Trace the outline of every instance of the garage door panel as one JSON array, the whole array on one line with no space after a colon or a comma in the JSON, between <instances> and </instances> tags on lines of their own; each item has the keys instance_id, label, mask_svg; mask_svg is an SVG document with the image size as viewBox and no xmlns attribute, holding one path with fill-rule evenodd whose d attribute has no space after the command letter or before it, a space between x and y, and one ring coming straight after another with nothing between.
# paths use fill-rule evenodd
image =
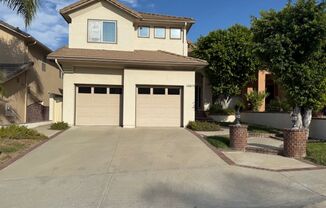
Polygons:
<instances>
[{"instance_id":1,"label":"garage door panel","mask_svg":"<svg viewBox=\"0 0 326 208\"><path fill-rule=\"evenodd\" d=\"M91 94L82 94L77 91L76 98L76 125L111 125L116 126L121 125L121 120L122 114L121 116L122 95L110 94L109 93L105 94L94 94L94 88Z\"/></svg>"},{"instance_id":2,"label":"garage door panel","mask_svg":"<svg viewBox=\"0 0 326 208\"><path fill-rule=\"evenodd\" d=\"M136 125L140 127L180 127L181 125L182 110L181 101L181 92L180 95L152 95L154 94L144 95L138 94L136 104Z\"/></svg>"}]
</instances>

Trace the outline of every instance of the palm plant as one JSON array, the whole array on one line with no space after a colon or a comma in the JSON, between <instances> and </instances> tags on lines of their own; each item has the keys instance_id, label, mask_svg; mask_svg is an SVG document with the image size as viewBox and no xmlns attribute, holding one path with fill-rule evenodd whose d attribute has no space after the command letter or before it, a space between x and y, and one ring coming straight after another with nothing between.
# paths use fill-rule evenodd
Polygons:
<instances>
[{"instance_id":1,"label":"palm plant","mask_svg":"<svg viewBox=\"0 0 326 208\"><path fill-rule=\"evenodd\" d=\"M0 2L5 4L12 10L17 12L17 14L22 15L24 19L26 27L30 25L33 18L35 17L37 9L39 4L39 0L0 0Z\"/></svg>"}]
</instances>

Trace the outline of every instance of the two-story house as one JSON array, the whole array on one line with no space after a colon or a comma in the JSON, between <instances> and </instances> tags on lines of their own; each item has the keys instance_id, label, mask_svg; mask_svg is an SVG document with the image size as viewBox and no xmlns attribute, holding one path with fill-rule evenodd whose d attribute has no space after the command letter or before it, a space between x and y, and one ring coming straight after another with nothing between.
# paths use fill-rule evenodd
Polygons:
<instances>
[{"instance_id":1,"label":"two-story house","mask_svg":"<svg viewBox=\"0 0 326 208\"><path fill-rule=\"evenodd\" d=\"M0 107L0 125L7 124L45 121L50 119L49 111L50 99L56 96L62 96L62 78L61 73L54 62L46 59L47 55L53 51L27 33L7 23L0 20L0 84L1 88Z\"/></svg>"},{"instance_id":2,"label":"two-story house","mask_svg":"<svg viewBox=\"0 0 326 208\"><path fill-rule=\"evenodd\" d=\"M69 45L50 54L48 58L57 62L64 72L63 91L63 120L71 125L120 125L127 128L142 127L183 127L195 119L195 108L204 108L206 102L203 98L203 89L206 85L202 73L203 68L207 65L206 61L193 58L187 56L188 52L187 34L195 21L191 18L170 16L138 12L126 6L115 0L82 0L64 8L60 11L65 20L69 23Z\"/></svg>"}]
</instances>

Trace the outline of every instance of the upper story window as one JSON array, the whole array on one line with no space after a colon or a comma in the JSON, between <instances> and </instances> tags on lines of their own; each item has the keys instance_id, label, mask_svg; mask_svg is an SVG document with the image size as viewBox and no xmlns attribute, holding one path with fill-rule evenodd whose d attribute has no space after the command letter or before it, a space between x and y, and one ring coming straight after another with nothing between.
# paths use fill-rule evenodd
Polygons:
<instances>
[{"instance_id":1,"label":"upper story window","mask_svg":"<svg viewBox=\"0 0 326 208\"><path fill-rule=\"evenodd\" d=\"M105 43L116 43L117 41L117 23L116 21L102 20L88 20L88 42Z\"/></svg>"},{"instance_id":2,"label":"upper story window","mask_svg":"<svg viewBox=\"0 0 326 208\"><path fill-rule=\"evenodd\" d=\"M150 36L150 27L142 26L141 25L138 29L138 37L143 38L149 38Z\"/></svg>"},{"instance_id":3,"label":"upper story window","mask_svg":"<svg viewBox=\"0 0 326 208\"><path fill-rule=\"evenodd\" d=\"M171 28L170 31L170 39L181 39L182 33L181 29L179 28Z\"/></svg>"},{"instance_id":4,"label":"upper story window","mask_svg":"<svg viewBox=\"0 0 326 208\"><path fill-rule=\"evenodd\" d=\"M166 29L161 27L156 27L154 31L154 36L155 38L164 39L166 38Z\"/></svg>"}]
</instances>

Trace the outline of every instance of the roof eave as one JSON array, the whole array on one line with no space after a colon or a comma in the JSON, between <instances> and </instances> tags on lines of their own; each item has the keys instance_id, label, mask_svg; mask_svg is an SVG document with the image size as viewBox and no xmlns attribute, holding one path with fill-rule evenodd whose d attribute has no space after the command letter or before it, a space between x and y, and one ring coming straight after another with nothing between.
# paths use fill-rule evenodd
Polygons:
<instances>
[{"instance_id":1,"label":"roof eave","mask_svg":"<svg viewBox=\"0 0 326 208\"><path fill-rule=\"evenodd\" d=\"M205 62L191 62L187 63L183 62L175 62L157 61L153 61L133 60L124 60L110 59L90 58L70 57L66 57L48 56L48 59L53 60L57 59L59 61L67 62L71 61L90 62L95 62L108 63L116 65L127 65L148 66L154 66L175 67L196 68L203 68L209 65Z\"/></svg>"}]
</instances>

